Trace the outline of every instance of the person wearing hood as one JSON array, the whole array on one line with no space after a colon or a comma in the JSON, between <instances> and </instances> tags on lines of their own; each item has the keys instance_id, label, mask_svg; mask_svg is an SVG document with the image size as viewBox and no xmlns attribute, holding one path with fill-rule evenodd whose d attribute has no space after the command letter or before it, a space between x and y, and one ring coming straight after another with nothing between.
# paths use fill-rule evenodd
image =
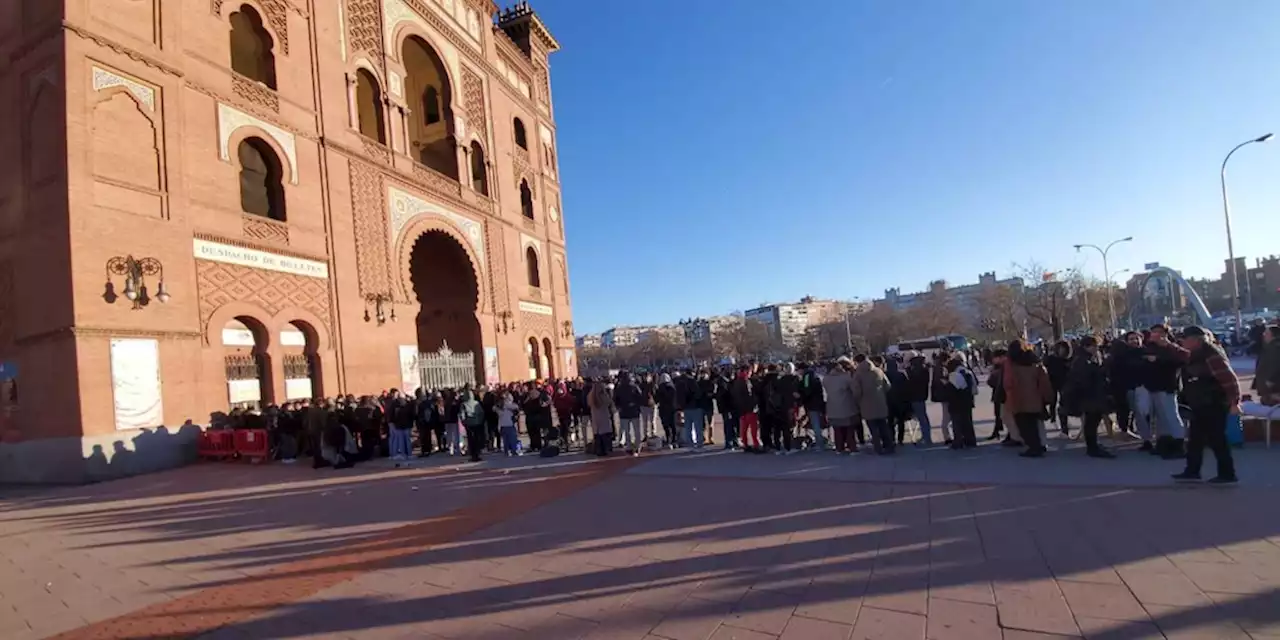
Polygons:
<instances>
[{"instance_id":1,"label":"person wearing hood","mask_svg":"<svg viewBox=\"0 0 1280 640\"><path fill-rule=\"evenodd\" d=\"M854 397L861 419L865 421L870 432L873 447L876 453L884 455L894 453L894 435L888 427L889 406L888 401L889 382L884 373L862 354L858 354L854 359L856 366L853 376Z\"/></svg>"},{"instance_id":2,"label":"person wearing hood","mask_svg":"<svg viewBox=\"0 0 1280 640\"><path fill-rule=\"evenodd\" d=\"M875 356L872 362L878 366L883 365L883 369L890 384L888 395L889 413L889 429L896 431L896 442L899 446L904 443L906 432L906 425L911 416L912 405L909 393L909 382L904 372L900 369L898 360L891 358L885 360L882 356Z\"/></svg>"},{"instance_id":3,"label":"person wearing hood","mask_svg":"<svg viewBox=\"0 0 1280 640\"><path fill-rule=\"evenodd\" d=\"M1260 343L1255 368L1255 377L1251 388L1258 393L1259 400L1263 405L1274 406L1280 403L1280 339L1280 326L1272 325L1266 327L1260 336Z\"/></svg>"},{"instance_id":4,"label":"person wearing hood","mask_svg":"<svg viewBox=\"0 0 1280 640\"><path fill-rule=\"evenodd\" d=\"M645 439L656 436L655 425L656 385L652 372L645 372L638 383L643 399L640 408L640 421L642 434Z\"/></svg>"},{"instance_id":5,"label":"person wearing hood","mask_svg":"<svg viewBox=\"0 0 1280 640\"><path fill-rule=\"evenodd\" d=\"M906 385L907 389L906 396L910 403L912 415L918 424L921 438L920 443L926 446L932 445L932 428L928 412L928 404L931 382L931 375L926 357L919 355L913 355L908 361L906 376L907 380Z\"/></svg>"},{"instance_id":6,"label":"person wearing hood","mask_svg":"<svg viewBox=\"0 0 1280 640\"><path fill-rule=\"evenodd\" d=\"M1044 358L1044 365L1048 374L1055 399L1048 404L1049 421L1054 421L1055 417L1061 431L1065 435L1069 435L1068 415L1063 415L1058 406L1060 397L1067 382L1069 372L1073 365L1072 358L1072 348L1069 342L1063 340L1056 343L1051 353Z\"/></svg>"},{"instance_id":7,"label":"person wearing hood","mask_svg":"<svg viewBox=\"0 0 1280 640\"><path fill-rule=\"evenodd\" d=\"M640 420L640 412L644 399L644 394L629 372L624 371L619 375L618 382L613 392L613 400L618 412L619 428L619 445L631 456L638 456L643 443L643 436Z\"/></svg>"},{"instance_id":8,"label":"person wearing hood","mask_svg":"<svg viewBox=\"0 0 1280 640\"><path fill-rule=\"evenodd\" d=\"M480 462L485 439L486 419L484 410L480 403L475 399L475 395L471 388L465 387L462 392L459 413L459 421L466 432L467 448L471 461Z\"/></svg>"},{"instance_id":9,"label":"person wearing hood","mask_svg":"<svg viewBox=\"0 0 1280 640\"><path fill-rule=\"evenodd\" d=\"M751 376L751 369L747 366L742 366L737 371L730 387L730 398L739 428L741 444L746 452L760 452L762 444L760 437L757 396Z\"/></svg>"},{"instance_id":10,"label":"person wearing hood","mask_svg":"<svg viewBox=\"0 0 1280 640\"><path fill-rule=\"evenodd\" d=\"M824 387L822 379L817 370L812 364L806 363L799 366L802 372L799 381L799 401L806 412L813 435L814 451L822 451L826 449L826 442L823 434L825 426L826 400Z\"/></svg>"},{"instance_id":11,"label":"person wearing hood","mask_svg":"<svg viewBox=\"0 0 1280 640\"><path fill-rule=\"evenodd\" d=\"M1041 424L1047 415L1046 408L1053 398L1053 390L1046 370L1030 346L1021 340L1015 340L1009 346L1007 359L1002 372L1002 383L1004 387L1006 404L1014 419L1015 425L1027 449L1020 455L1034 458L1043 457L1047 450L1042 439Z\"/></svg>"},{"instance_id":12,"label":"person wearing hood","mask_svg":"<svg viewBox=\"0 0 1280 640\"><path fill-rule=\"evenodd\" d=\"M1113 454L1103 448L1098 441L1098 429L1104 415L1109 409L1109 390L1106 374L1099 351L1099 340L1093 336L1084 336L1080 341L1059 396L1061 400L1060 413L1081 417L1087 456L1098 458L1114 458Z\"/></svg>"},{"instance_id":13,"label":"person wearing hood","mask_svg":"<svg viewBox=\"0 0 1280 640\"><path fill-rule=\"evenodd\" d=\"M660 421L664 431L666 445L672 449L677 448L679 442L677 416L678 392L670 374L664 372L660 377L660 381L655 390L655 400Z\"/></svg>"},{"instance_id":14,"label":"person wearing hood","mask_svg":"<svg viewBox=\"0 0 1280 640\"><path fill-rule=\"evenodd\" d=\"M822 379L826 400L826 416L832 427L834 444L838 454L847 455L858 451L854 436L855 423L858 419L857 400L855 396L852 372L854 367L854 362L845 355L837 360L835 365Z\"/></svg>"},{"instance_id":15,"label":"person wearing hood","mask_svg":"<svg viewBox=\"0 0 1280 640\"><path fill-rule=\"evenodd\" d=\"M1182 363L1183 398L1190 411L1189 429L1186 447L1186 466L1183 472L1172 476L1177 481L1199 481L1205 446L1213 451L1217 464L1217 475L1208 482L1215 484L1233 484L1237 482L1236 470L1226 435L1228 415L1240 416L1241 394L1238 379L1231 367L1229 359L1221 347L1214 342L1211 334L1201 327L1193 326L1182 330L1181 346L1169 342L1169 349Z\"/></svg>"},{"instance_id":16,"label":"person wearing hood","mask_svg":"<svg viewBox=\"0 0 1280 640\"><path fill-rule=\"evenodd\" d=\"M605 383L597 381L592 387L588 395L588 402L592 417L591 421L594 429L594 435L595 449L597 456L607 456L611 453L613 432L612 425L612 418L615 405L612 395Z\"/></svg>"},{"instance_id":17,"label":"person wearing hood","mask_svg":"<svg viewBox=\"0 0 1280 640\"><path fill-rule=\"evenodd\" d=\"M974 399L978 390L976 377L963 364L963 358L954 357L947 362L949 393L949 407L954 435L951 448L957 450L968 448L973 448L977 446L973 417Z\"/></svg>"}]
</instances>

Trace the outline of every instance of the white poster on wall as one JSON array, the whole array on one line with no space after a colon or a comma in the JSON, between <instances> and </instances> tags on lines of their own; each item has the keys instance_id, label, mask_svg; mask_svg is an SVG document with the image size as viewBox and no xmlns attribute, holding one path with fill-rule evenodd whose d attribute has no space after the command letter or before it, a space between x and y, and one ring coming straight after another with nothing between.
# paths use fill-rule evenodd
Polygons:
<instances>
[{"instance_id":1,"label":"white poster on wall","mask_svg":"<svg viewBox=\"0 0 1280 640\"><path fill-rule=\"evenodd\" d=\"M115 425L117 430L132 430L160 426L163 421L163 413L158 348L158 341L153 339L112 339L110 343L110 362L112 379Z\"/></svg>"},{"instance_id":2,"label":"white poster on wall","mask_svg":"<svg viewBox=\"0 0 1280 640\"><path fill-rule=\"evenodd\" d=\"M253 379L230 380L227 382L228 390L228 400L230 404L236 404L250 402L257 402L261 400L261 384L259 380L255 378Z\"/></svg>"},{"instance_id":3,"label":"white poster on wall","mask_svg":"<svg viewBox=\"0 0 1280 640\"><path fill-rule=\"evenodd\" d=\"M298 378L294 379L285 379L285 391L287 400L293 400L308 399L312 398L312 386L310 378Z\"/></svg>"},{"instance_id":4,"label":"white poster on wall","mask_svg":"<svg viewBox=\"0 0 1280 640\"><path fill-rule=\"evenodd\" d=\"M422 384L417 367L418 349L416 345L399 345L399 356L402 384L401 391L411 394Z\"/></svg>"}]
</instances>

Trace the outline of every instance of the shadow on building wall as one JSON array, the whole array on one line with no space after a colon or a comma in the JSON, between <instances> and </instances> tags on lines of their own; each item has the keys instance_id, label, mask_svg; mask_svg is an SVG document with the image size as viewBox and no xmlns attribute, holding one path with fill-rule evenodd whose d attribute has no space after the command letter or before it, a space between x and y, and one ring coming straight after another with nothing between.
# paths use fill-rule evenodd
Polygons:
<instances>
[{"instance_id":1,"label":"shadow on building wall","mask_svg":"<svg viewBox=\"0 0 1280 640\"><path fill-rule=\"evenodd\" d=\"M162 426L95 436L44 439L0 444L0 484L84 484L148 473L178 467L195 461L201 427L188 420L178 427Z\"/></svg>"}]
</instances>

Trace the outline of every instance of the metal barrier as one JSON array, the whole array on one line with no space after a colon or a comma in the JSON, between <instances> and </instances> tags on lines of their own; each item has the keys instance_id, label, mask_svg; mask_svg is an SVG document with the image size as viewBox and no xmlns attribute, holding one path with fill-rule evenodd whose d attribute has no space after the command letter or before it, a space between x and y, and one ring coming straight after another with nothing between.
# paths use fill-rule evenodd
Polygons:
<instances>
[{"instance_id":1,"label":"metal barrier","mask_svg":"<svg viewBox=\"0 0 1280 640\"><path fill-rule=\"evenodd\" d=\"M476 370L474 354L470 352L454 353L445 341L441 349L433 353L418 353L416 365L419 373L421 387L426 390L449 388L458 388L468 385L476 386Z\"/></svg>"},{"instance_id":2,"label":"metal barrier","mask_svg":"<svg viewBox=\"0 0 1280 640\"><path fill-rule=\"evenodd\" d=\"M206 430L201 432L198 442L197 448L198 458L220 460L234 457L236 453L233 432L229 430Z\"/></svg>"},{"instance_id":3,"label":"metal barrier","mask_svg":"<svg viewBox=\"0 0 1280 640\"><path fill-rule=\"evenodd\" d=\"M268 431L261 429L239 429L234 431L234 441L235 453L243 459L256 463L268 460L270 456L270 449Z\"/></svg>"}]
</instances>

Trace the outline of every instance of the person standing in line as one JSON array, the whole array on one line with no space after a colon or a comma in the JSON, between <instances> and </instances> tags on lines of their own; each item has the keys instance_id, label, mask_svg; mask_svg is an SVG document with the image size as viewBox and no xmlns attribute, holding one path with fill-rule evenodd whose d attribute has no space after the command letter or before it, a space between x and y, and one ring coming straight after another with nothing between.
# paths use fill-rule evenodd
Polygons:
<instances>
[{"instance_id":1,"label":"person standing in line","mask_svg":"<svg viewBox=\"0 0 1280 640\"><path fill-rule=\"evenodd\" d=\"M722 423L725 442L723 447L727 450L736 450L740 448L740 422L732 395L733 380L730 375L730 370L726 368L721 370L715 377L716 384L715 389L716 399L715 403L721 414Z\"/></svg>"},{"instance_id":2,"label":"person standing in line","mask_svg":"<svg viewBox=\"0 0 1280 640\"><path fill-rule=\"evenodd\" d=\"M686 371L676 380L679 402L678 409L682 415L683 439L683 444L699 449L703 446L703 405L702 388L692 371Z\"/></svg>"},{"instance_id":3,"label":"person standing in line","mask_svg":"<svg viewBox=\"0 0 1280 640\"><path fill-rule=\"evenodd\" d=\"M892 454L894 450L894 435L888 427L888 418L889 412L887 395L890 383L884 373L862 354L858 354L854 359L856 366L853 376L854 399L859 409L858 413L866 423L871 436L873 449L878 454L885 455Z\"/></svg>"},{"instance_id":4,"label":"person standing in line","mask_svg":"<svg viewBox=\"0 0 1280 640\"><path fill-rule=\"evenodd\" d=\"M738 422L743 449L749 453L757 453L762 451L762 442L760 436L757 395L751 375L750 367L744 366L739 368L731 385L730 393L733 410Z\"/></svg>"},{"instance_id":5,"label":"person standing in line","mask_svg":"<svg viewBox=\"0 0 1280 640\"><path fill-rule=\"evenodd\" d=\"M1006 428L1004 417L1005 411L1005 392L1003 384L1003 368L1004 362L1007 357L1007 350L1000 348L984 352L989 368L987 383L991 391L991 400L993 405L994 421L992 433L985 440L996 440ZM1005 445L1012 442L1011 437L1016 430L1011 423L1007 429L1009 434L1004 441Z\"/></svg>"},{"instance_id":6,"label":"person standing in line","mask_svg":"<svg viewBox=\"0 0 1280 640\"><path fill-rule=\"evenodd\" d=\"M588 402L592 417L592 423L594 430L595 451L597 456L604 457L611 453L612 441L612 418L615 405L612 396L604 382L596 381L588 395Z\"/></svg>"},{"instance_id":7,"label":"person standing in line","mask_svg":"<svg viewBox=\"0 0 1280 640\"><path fill-rule=\"evenodd\" d=\"M1235 484L1238 480L1231 451L1226 438L1227 419L1229 415L1239 416L1241 396L1239 382L1228 357L1221 347L1215 343L1210 333L1197 325L1182 330L1181 346L1170 343L1171 350L1183 362L1182 375L1185 402L1190 410L1190 421L1186 452L1186 466L1183 472L1172 476L1176 481L1199 481L1205 446L1213 451L1217 464L1217 475L1208 482L1212 484L1226 485Z\"/></svg>"},{"instance_id":8,"label":"person standing in line","mask_svg":"<svg viewBox=\"0 0 1280 640\"><path fill-rule=\"evenodd\" d=\"M640 408L640 419L642 435L645 440L656 435L655 422L656 395L657 385L651 372L645 372L638 383L642 394L642 402Z\"/></svg>"},{"instance_id":9,"label":"person standing in line","mask_svg":"<svg viewBox=\"0 0 1280 640\"><path fill-rule=\"evenodd\" d=\"M826 411L826 400L822 378L812 363L804 363L800 365L801 375L799 381L800 404L805 409L813 435L814 451L824 451L827 447L823 432L826 425L825 415Z\"/></svg>"},{"instance_id":10,"label":"person standing in line","mask_svg":"<svg viewBox=\"0 0 1280 640\"><path fill-rule=\"evenodd\" d=\"M858 450L854 435L854 422L858 413L852 373L853 361L846 356L841 356L822 379L826 400L826 416L832 427L835 448L838 454L848 455Z\"/></svg>"},{"instance_id":11,"label":"person standing in line","mask_svg":"<svg viewBox=\"0 0 1280 640\"><path fill-rule=\"evenodd\" d=\"M1157 434L1155 452L1165 459L1179 459L1185 456L1185 427L1178 409L1179 373L1183 363L1177 345L1171 342L1169 328L1161 323L1150 328L1150 340L1146 344L1144 357L1148 364L1147 388L1149 392Z\"/></svg>"},{"instance_id":12,"label":"person standing in line","mask_svg":"<svg viewBox=\"0 0 1280 640\"><path fill-rule=\"evenodd\" d=\"M570 391L565 383L561 382L555 385L555 390L552 396L552 404L558 423L563 447L567 451L570 443L573 439L574 430L573 426L574 418L574 395Z\"/></svg>"},{"instance_id":13,"label":"person standing in line","mask_svg":"<svg viewBox=\"0 0 1280 640\"><path fill-rule=\"evenodd\" d=\"M700 397L699 408L702 414L702 442L707 445L715 445L713 427L715 411L716 381L709 370L703 369L698 376L698 382Z\"/></svg>"},{"instance_id":14,"label":"person standing in line","mask_svg":"<svg viewBox=\"0 0 1280 640\"><path fill-rule=\"evenodd\" d=\"M630 372L625 371L619 374L618 382L613 392L613 400L618 412L619 428L619 446L625 450L628 455L638 456L644 439L640 423L640 413L643 400L643 393L631 376Z\"/></svg>"},{"instance_id":15,"label":"person standing in line","mask_svg":"<svg viewBox=\"0 0 1280 640\"><path fill-rule=\"evenodd\" d=\"M889 429L896 431L896 445L903 445L906 434L906 425L911 416L911 406L909 384L908 377L899 369L899 362L894 358L890 358L886 361L883 357L877 356L872 360L877 366L881 366L885 373L890 385L888 394L889 412Z\"/></svg>"},{"instance_id":16,"label":"person standing in line","mask_svg":"<svg viewBox=\"0 0 1280 640\"><path fill-rule=\"evenodd\" d=\"M1080 341L1059 396L1061 400L1060 413L1064 412L1069 416L1081 416L1087 456L1098 458L1114 458L1113 454L1099 444L1098 431L1103 415L1108 411L1109 385L1099 351L1099 340L1093 336L1084 336Z\"/></svg>"},{"instance_id":17,"label":"person standing in line","mask_svg":"<svg viewBox=\"0 0 1280 640\"><path fill-rule=\"evenodd\" d=\"M472 462L480 462L485 440L486 418L483 406L475 399L475 395L471 388L464 387L461 394L459 410L459 420L461 427L465 430L467 451Z\"/></svg>"},{"instance_id":18,"label":"person standing in line","mask_svg":"<svg viewBox=\"0 0 1280 640\"><path fill-rule=\"evenodd\" d=\"M671 449L677 448L679 440L679 424L677 420L678 406L678 391L669 373L662 373L655 394L655 399L658 415L664 431L666 446Z\"/></svg>"},{"instance_id":19,"label":"person standing in line","mask_svg":"<svg viewBox=\"0 0 1280 640\"><path fill-rule=\"evenodd\" d=\"M389 433L391 458L396 461L407 461L412 455L412 430L414 419L414 407L402 396L397 395L392 401L393 413L389 420L390 429Z\"/></svg>"},{"instance_id":20,"label":"person standing in line","mask_svg":"<svg viewBox=\"0 0 1280 640\"><path fill-rule=\"evenodd\" d=\"M1066 341L1058 341L1054 346L1052 352L1045 357L1044 364L1049 377L1053 393L1053 398L1048 405L1048 419L1051 423L1056 417L1061 433L1065 436L1069 436L1068 415L1063 414L1059 409L1059 401L1062 391L1066 384L1069 372L1072 367L1072 351L1071 344Z\"/></svg>"},{"instance_id":21,"label":"person standing in line","mask_svg":"<svg viewBox=\"0 0 1280 640\"><path fill-rule=\"evenodd\" d=\"M510 392L504 392L497 408L499 417L499 428L501 433L504 451L508 457L521 455L520 444L515 418L519 408Z\"/></svg>"},{"instance_id":22,"label":"person standing in line","mask_svg":"<svg viewBox=\"0 0 1280 640\"><path fill-rule=\"evenodd\" d=\"M930 389L932 401L941 406L942 415L939 427L945 444L949 445L952 441L951 426L947 393L948 387L946 380L947 373L945 364L946 360L945 354L939 353L934 355L931 371L931 380Z\"/></svg>"},{"instance_id":23,"label":"person standing in line","mask_svg":"<svg viewBox=\"0 0 1280 640\"><path fill-rule=\"evenodd\" d=\"M963 366L963 360L957 356L947 362L949 391L948 391L950 414L952 420L953 438L951 448L957 450L977 447L973 418L974 400L977 393L977 381L975 376Z\"/></svg>"},{"instance_id":24,"label":"person standing in line","mask_svg":"<svg viewBox=\"0 0 1280 640\"><path fill-rule=\"evenodd\" d=\"M1041 437L1041 423L1046 417L1046 408L1052 398L1053 392L1047 372L1030 346L1019 339L1010 343L1008 356L1002 377L1007 405L1027 449L1020 456L1034 458L1043 457L1047 450Z\"/></svg>"},{"instance_id":25,"label":"person standing in line","mask_svg":"<svg viewBox=\"0 0 1280 640\"><path fill-rule=\"evenodd\" d=\"M932 428L928 412L928 403L931 385L931 374L926 358L912 353L909 358L906 374L907 380L907 397L910 402L912 414L919 427L921 439L917 444L932 446Z\"/></svg>"},{"instance_id":26,"label":"person standing in line","mask_svg":"<svg viewBox=\"0 0 1280 640\"><path fill-rule=\"evenodd\" d=\"M1258 353L1255 364L1255 377L1251 388L1258 393L1258 401L1267 406L1274 406L1280 403L1280 339L1280 326L1272 325L1265 327L1259 337Z\"/></svg>"}]
</instances>

